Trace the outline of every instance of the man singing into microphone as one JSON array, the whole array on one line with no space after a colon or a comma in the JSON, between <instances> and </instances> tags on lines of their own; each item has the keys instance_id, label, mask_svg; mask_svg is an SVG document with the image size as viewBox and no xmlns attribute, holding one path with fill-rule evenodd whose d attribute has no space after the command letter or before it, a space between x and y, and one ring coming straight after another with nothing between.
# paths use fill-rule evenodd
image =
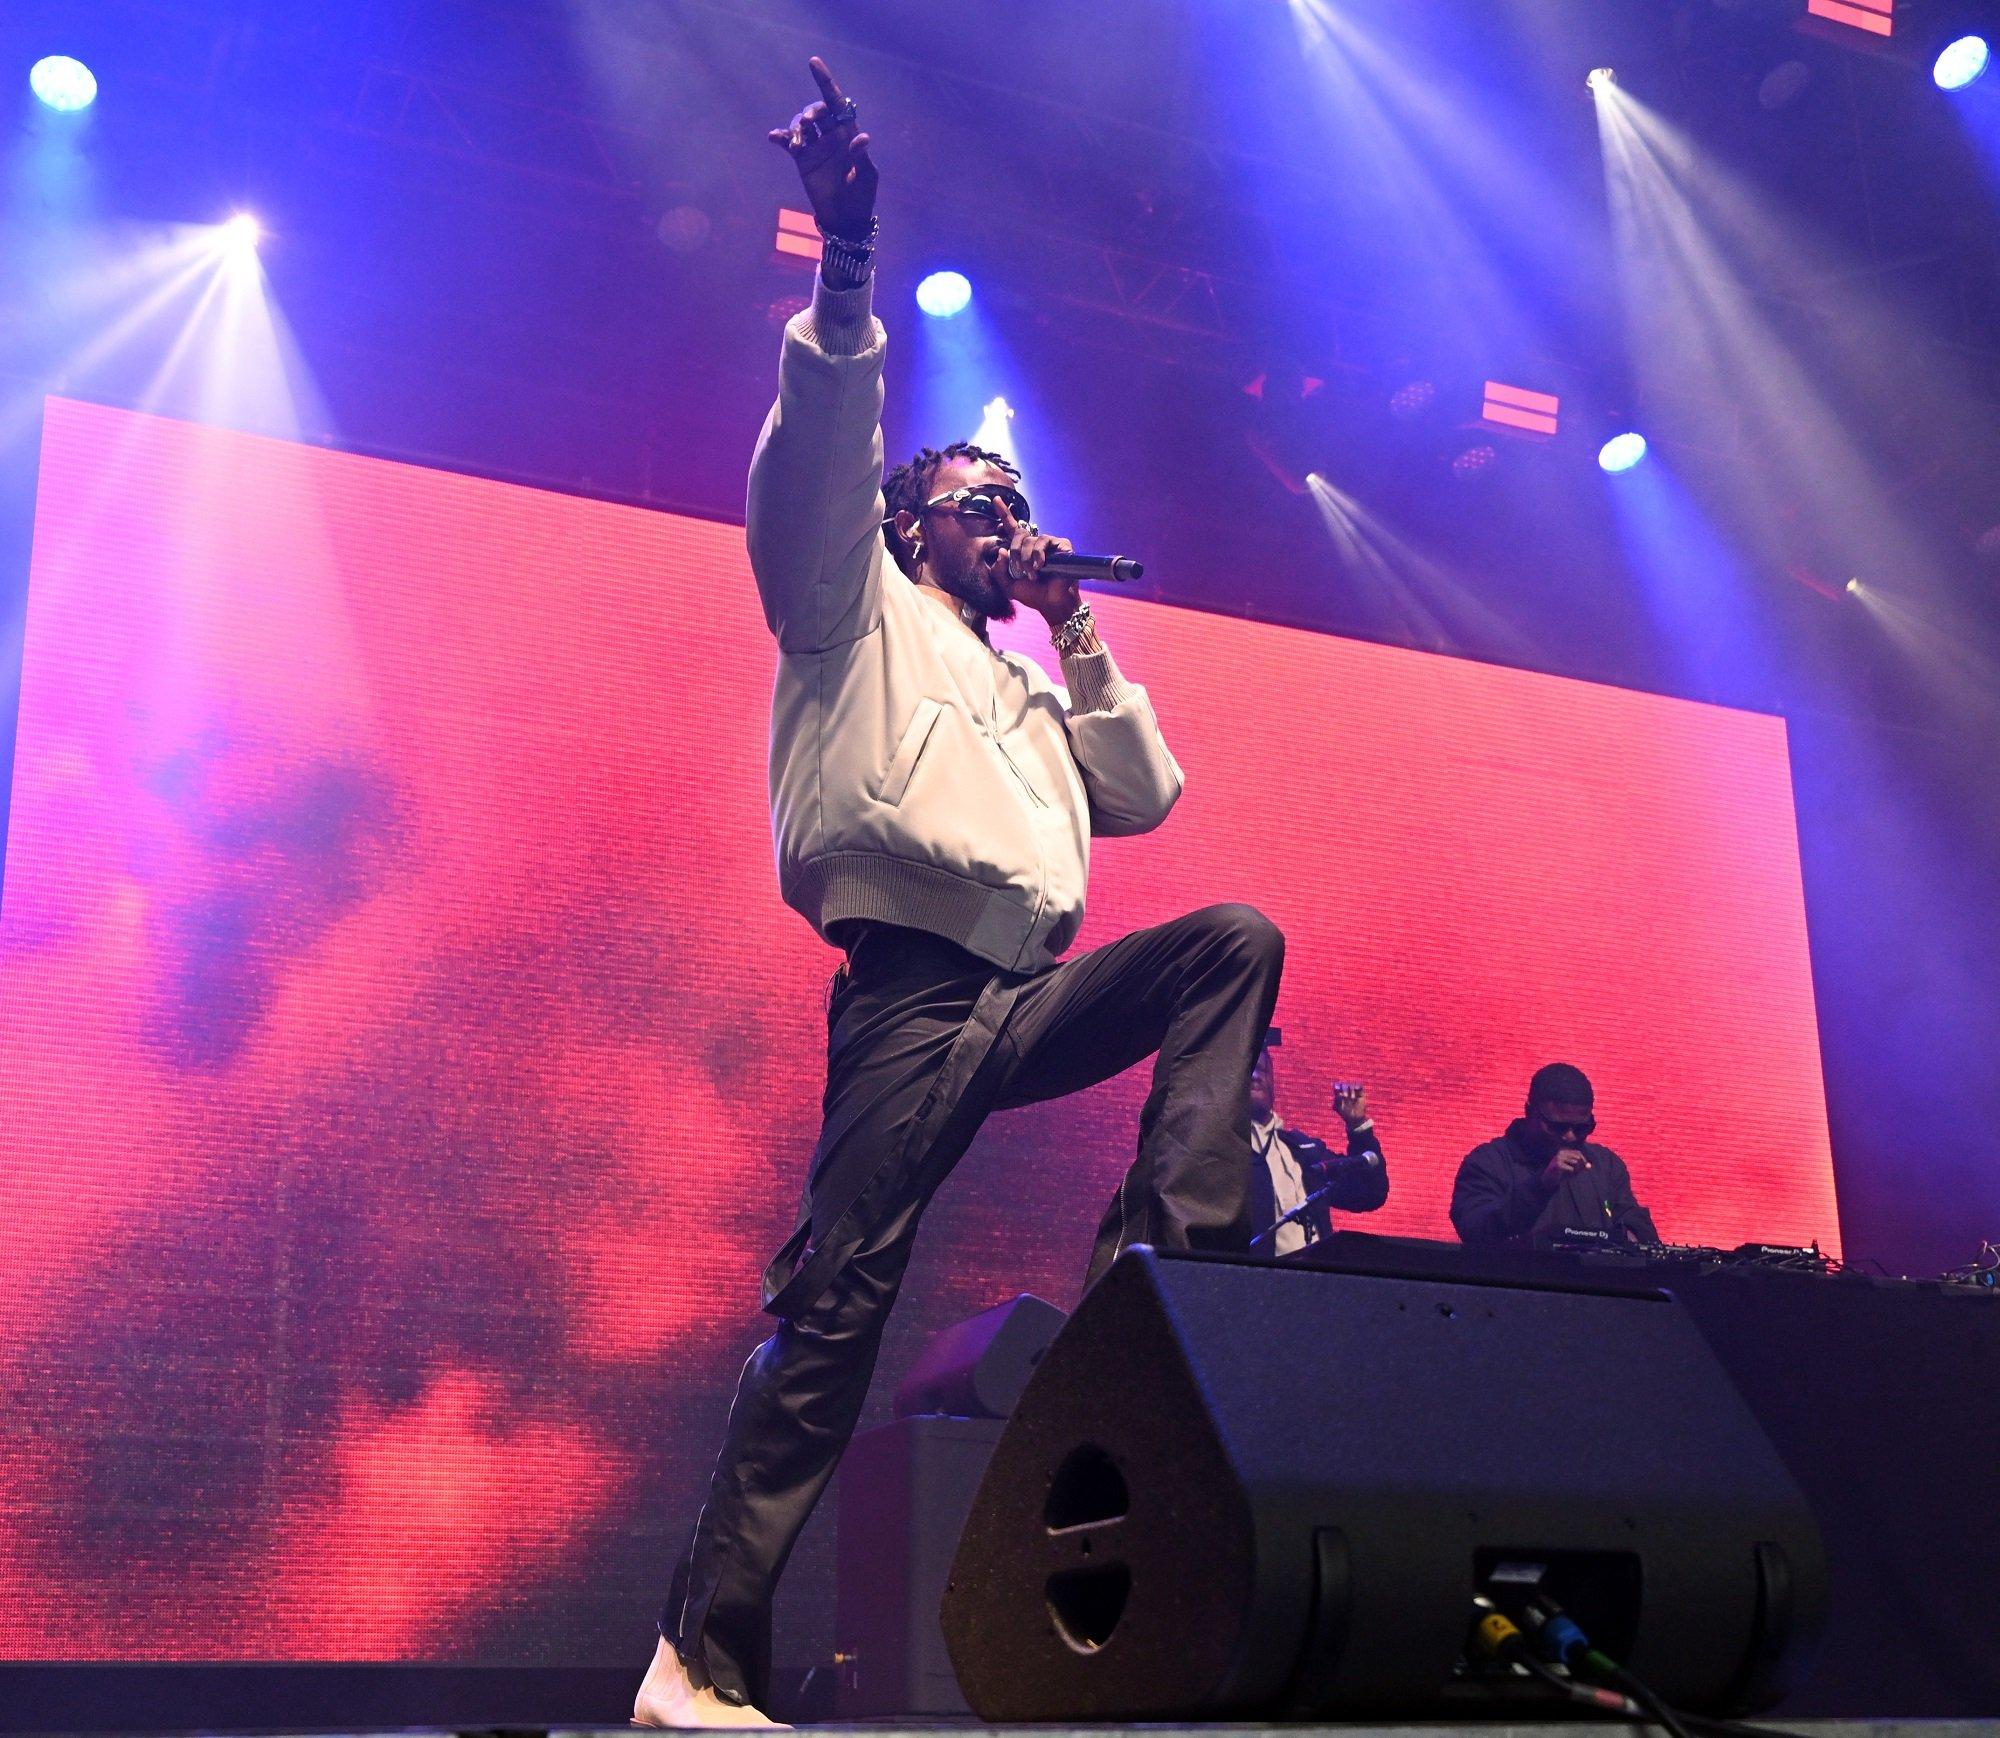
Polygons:
<instances>
[{"instance_id":1,"label":"man singing into microphone","mask_svg":"<svg viewBox=\"0 0 2000 1738\"><path fill-rule=\"evenodd\" d=\"M1659 1243L1650 1213L1635 1198L1627 1165L1614 1151L1587 1139L1595 1128L1593 1087L1581 1070L1567 1063L1552 1063L1537 1071L1530 1083L1524 1117L1515 1120L1501 1137L1477 1148L1460 1164L1449 1213L1462 1242L1471 1246L1547 1244L1565 1229L1603 1231L1621 1243Z\"/></svg>"},{"instance_id":2,"label":"man singing into microphone","mask_svg":"<svg viewBox=\"0 0 2000 1738\"><path fill-rule=\"evenodd\" d=\"M815 58L821 97L769 137L794 159L826 245L813 302L785 331L778 394L750 467L747 543L764 610L780 651L772 716L771 792L782 897L846 954L830 997L823 1121L796 1227L764 1276L764 1304L777 1326L745 1363L713 1476L660 1617L660 1645L634 1705L638 1724L662 1726L765 1725L772 1588L855 1425L924 1207L990 1111L1076 1092L1158 1052L1133 1162L1104 1215L1088 1270L1093 1281L1128 1247L1241 1248L1248 1126L1242 1085L1268 1027L1282 967L1283 938L1249 906L1214 906L1057 964L1081 924L1091 835L1145 833L1166 819L1183 782L1144 691L1120 675L1072 581L1044 571L1063 544L1035 531L1011 466L963 444L921 453L882 483L882 328L870 312L877 174L851 104ZM985 630L1022 603L1048 621L1064 686L1032 660L993 650Z\"/></svg>"}]
</instances>

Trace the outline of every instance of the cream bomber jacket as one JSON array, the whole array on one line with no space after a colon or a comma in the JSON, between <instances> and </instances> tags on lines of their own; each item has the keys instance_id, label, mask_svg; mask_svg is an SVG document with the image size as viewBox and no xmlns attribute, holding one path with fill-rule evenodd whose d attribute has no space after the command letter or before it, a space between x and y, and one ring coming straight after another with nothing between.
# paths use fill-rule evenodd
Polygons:
<instances>
[{"instance_id":1,"label":"cream bomber jacket","mask_svg":"<svg viewBox=\"0 0 2000 1738\"><path fill-rule=\"evenodd\" d=\"M784 332L779 391L751 461L746 533L751 564L780 657L772 708L770 791L781 895L822 934L844 919L873 919L939 933L1006 971L1047 966L1073 941L1083 917L1090 834L1135 834L1157 827L1178 799L1183 782L1143 689L1124 680L1107 652L1063 659L1064 691L1031 659L942 639L966 631L901 573L881 537L883 327L872 316L869 285L839 293L823 286Z\"/></svg>"}]
</instances>

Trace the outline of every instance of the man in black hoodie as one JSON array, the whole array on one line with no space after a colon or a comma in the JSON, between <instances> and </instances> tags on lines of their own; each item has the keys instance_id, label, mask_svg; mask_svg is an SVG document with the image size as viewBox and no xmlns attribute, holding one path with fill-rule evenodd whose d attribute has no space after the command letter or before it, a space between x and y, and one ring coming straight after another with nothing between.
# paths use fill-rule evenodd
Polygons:
<instances>
[{"instance_id":1,"label":"man in black hoodie","mask_svg":"<svg viewBox=\"0 0 2000 1738\"><path fill-rule=\"evenodd\" d=\"M1541 1068L1531 1080L1524 1117L1515 1120L1501 1137L1476 1148L1459 1166L1449 1214L1462 1242L1469 1246L1543 1246L1568 1229L1604 1231L1620 1243L1659 1243L1650 1213L1635 1199L1627 1166L1611 1149L1587 1140L1595 1127L1592 1084L1580 1070L1563 1062Z\"/></svg>"}]
</instances>

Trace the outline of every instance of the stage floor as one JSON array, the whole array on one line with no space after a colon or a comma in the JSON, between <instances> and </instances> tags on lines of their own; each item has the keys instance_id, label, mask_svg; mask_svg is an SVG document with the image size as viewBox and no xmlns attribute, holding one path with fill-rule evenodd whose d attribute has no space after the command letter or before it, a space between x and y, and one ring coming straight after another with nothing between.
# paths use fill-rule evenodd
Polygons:
<instances>
[{"instance_id":1,"label":"stage floor","mask_svg":"<svg viewBox=\"0 0 2000 1738\"><path fill-rule=\"evenodd\" d=\"M970 1720L854 1724L831 1722L798 1729L841 1733L844 1738L904 1738L923 1733L1005 1732L1043 1738L1100 1738L1119 1732L1144 1733L1149 1738L1212 1738L1223 1733L1248 1738L1310 1738L1319 1733L1334 1738L1463 1738L1472 1731L1484 1738L1612 1738L1636 1731L1631 1723L1584 1721L1538 1724L1469 1721L1457 1724L1419 1724L1273 1725L1252 1723L1051 1725L988 1726ZM1841 1721L1807 1720L1783 1723L1752 1721L1745 1724L1777 1734L1798 1734L1805 1738L2000 1738L2000 1719L1988 1720ZM319 1727L245 1735L249 1738L503 1738L543 1738L632 1738L632 1726L556 1727L502 1725L482 1728L376 1728L336 1734Z\"/></svg>"}]
</instances>

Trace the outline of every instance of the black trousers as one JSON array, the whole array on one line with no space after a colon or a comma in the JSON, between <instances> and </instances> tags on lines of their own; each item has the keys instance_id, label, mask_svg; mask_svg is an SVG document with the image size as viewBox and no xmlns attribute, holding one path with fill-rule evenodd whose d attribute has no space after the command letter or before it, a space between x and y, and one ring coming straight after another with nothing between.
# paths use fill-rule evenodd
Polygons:
<instances>
[{"instance_id":1,"label":"black trousers","mask_svg":"<svg viewBox=\"0 0 2000 1738\"><path fill-rule=\"evenodd\" d=\"M767 1279L766 1300L780 1322L744 1365L705 1502L675 1573L659 1626L699 1684L711 1684L726 1700L764 1704L768 1691L771 1604L776 1580L859 1419L887 1317L900 1289L923 1209L991 1111L1060 1097L1102 1081L1157 1051L1152 1087L1141 1113L1137 1156L1102 1217L1087 1275L1093 1283L1123 1249L1142 1242L1169 1249L1242 1248L1249 1134L1244 1084L1274 1009L1284 950L1279 930L1248 905L1220 905L1138 933L1027 978L1009 977L943 939L893 927L868 929L854 945L831 1000L825 1114L798 1234Z\"/></svg>"}]
</instances>

